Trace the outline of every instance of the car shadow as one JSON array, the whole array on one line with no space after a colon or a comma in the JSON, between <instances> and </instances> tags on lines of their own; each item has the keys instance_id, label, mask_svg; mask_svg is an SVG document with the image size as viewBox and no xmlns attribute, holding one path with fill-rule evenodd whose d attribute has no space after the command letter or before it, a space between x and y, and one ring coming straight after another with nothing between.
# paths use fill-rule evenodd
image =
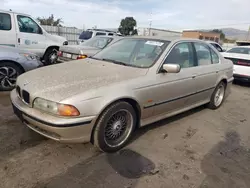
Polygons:
<instances>
[{"instance_id":1,"label":"car shadow","mask_svg":"<svg viewBox=\"0 0 250 188\"><path fill-rule=\"evenodd\" d=\"M133 142L139 138L143 135L150 131L158 128L162 126L168 126L168 124L169 124L176 121L189 116L193 114L197 113L207 108L205 107L207 106L203 105L199 107L198 107L182 113L169 118L164 119L154 123L148 125L140 128L137 130L135 132L131 140L130 139L130 143Z\"/></svg>"},{"instance_id":2,"label":"car shadow","mask_svg":"<svg viewBox=\"0 0 250 188\"><path fill-rule=\"evenodd\" d=\"M225 141L220 142L207 153L201 162L201 167L202 171L206 174L205 178L199 188L250 188L250 150L244 147L240 144L241 140L239 135L236 131L231 131L226 133L225 137Z\"/></svg>"},{"instance_id":3,"label":"car shadow","mask_svg":"<svg viewBox=\"0 0 250 188\"><path fill-rule=\"evenodd\" d=\"M89 188L101 188L105 187L112 188L135 188L137 184L139 178L144 176L155 175L155 164L150 160L136 152L129 149L124 149L113 154L105 153L101 154L91 158L70 168L64 173L41 182L38 182L34 188L65 188L69 187L76 188L84 187Z\"/></svg>"},{"instance_id":4,"label":"car shadow","mask_svg":"<svg viewBox=\"0 0 250 188\"><path fill-rule=\"evenodd\" d=\"M235 80L234 79L233 84L238 85L244 87L250 87L250 83L249 82L245 82L237 80Z\"/></svg>"}]
</instances>

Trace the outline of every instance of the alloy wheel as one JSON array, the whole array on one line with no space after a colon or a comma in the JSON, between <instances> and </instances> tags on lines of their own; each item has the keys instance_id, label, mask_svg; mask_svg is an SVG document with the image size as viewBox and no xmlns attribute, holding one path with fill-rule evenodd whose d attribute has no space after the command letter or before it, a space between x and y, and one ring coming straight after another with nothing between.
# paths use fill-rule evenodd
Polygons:
<instances>
[{"instance_id":1,"label":"alloy wheel","mask_svg":"<svg viewBox=\"0 0 250 188\"><path fill-rule=\"evenodd\" d=\"M0 84L2 88L6 89L10 89L14 87L16 83L16 78L17 80L18 73L14 68L6 66L2 66L4 67L0 67Z\"/></svg>"},{"instance_id":2,"label":"alloy wheel","mask_svg":"<svg viewBox=\"0 0 250 188\"><path fill-rule=\"evenodd\" d=\"M105 129L105 137L104 139L107 145L108 145L111 147L116 147L121 145L126 141L130 134L133 128L133 119L132 115L128 110L122 109L112 115L107 122Z\"/></svg>"}]
</instances>

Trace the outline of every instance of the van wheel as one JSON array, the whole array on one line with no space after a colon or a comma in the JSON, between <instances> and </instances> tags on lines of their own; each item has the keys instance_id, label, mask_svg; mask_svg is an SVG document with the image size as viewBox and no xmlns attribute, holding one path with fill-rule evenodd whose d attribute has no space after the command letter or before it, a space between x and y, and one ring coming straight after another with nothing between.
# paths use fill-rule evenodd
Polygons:
<instances>
[{"instance_id":1,"label":"van wheel","mask_svg":"<svg viewBox=\"0 0 250 188\"><path fill-rule=\"evenodd\" d=\"M212 109L216 109L220 107L224 101L226 89L226 84L224 82L220 82L215 89L211 97L210 101L208 105L208 108Z\"/></svg>"},{"instance_id":2,"label":"van wheel","mask_svg":"<svg viewBox=\"0 0 250 188\"><path fill-rule=\"evenodd\" d=\"M57 49L55 48L49 48L46 52L43 59L44 59L44 65L48 65L55 64L57 61L58 57L57 53Z\"/></svg>"},{"instance_id":3,"label":"van wheel","mask_svg":"<svg viewBox=\"0 0 250 188\"><path fill-rule=\"evenodd\" d=\"M20 67L19 67L13 63L7 62L0 62L0 91L8 91L13 90L16 84L16 80L19 75L23 72Z\"/></svg>"},{"instance_id":4,"label":"van wheel","mask_svg":"<svg viewBox=\"0 0 250 188\"><path fill-rule=\"evenodd\" d=\"M130 138L135 128L136 124L136 114L134 109L129 103L125 102L117 102L105 110L100 117L98 122L94 131L94 145L98 147L101 150L105 152L115 152L122 148L126 145Z\"/></svg>"}]
</instances>

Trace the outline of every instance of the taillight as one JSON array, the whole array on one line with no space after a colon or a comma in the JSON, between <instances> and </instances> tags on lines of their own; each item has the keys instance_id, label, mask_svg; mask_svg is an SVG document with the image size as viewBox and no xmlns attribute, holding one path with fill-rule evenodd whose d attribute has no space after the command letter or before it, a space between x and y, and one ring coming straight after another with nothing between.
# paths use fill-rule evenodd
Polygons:
<instances>
[{"instance_id":1,"label":"taillight","mask_svg":"<svg viewBox=\"0 0 250 188\"><path fill-rule=\"evenodd\" d=\"M60 57L62 57L62 51L58 51L57 55Z\"/></svg>"},{"instance_id":2,"label":"taillight","mask_svg":"<svg viewBox=\"0 0 250 188\"><path fill-rule=\"evenodd\" d=\"M81 55L77 56L77 59L82 59L87 58L87 55Z\"/></svg>"}]
</instances>

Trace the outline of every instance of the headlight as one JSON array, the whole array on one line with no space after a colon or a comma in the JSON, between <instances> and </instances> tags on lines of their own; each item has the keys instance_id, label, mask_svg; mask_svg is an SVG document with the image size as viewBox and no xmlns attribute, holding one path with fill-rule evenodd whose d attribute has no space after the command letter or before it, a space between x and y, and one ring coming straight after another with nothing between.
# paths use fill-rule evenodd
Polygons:
<instances>
[{"instance_id":1,"label":"headlight","mask_svg":"<svg viewBox=\"0 0 250 188\"><path fill-rule=\"evenodd\" d=\"M28 54L24 53L20 53L20 55L24 57L28 60L39 60L39 57L35 55Z\"/></svg>"},{"instance_id":2,"label":"headlight","mask_svg":"<svg viewBox=\"0 0 250 188\"><path fill-rule=\"evenodd\" d=\"M44 99L40 98L36 98L33 104L33 107L42 111L44 111L53 114L63 116L79 116L80 114L77 108L71 105L64 104L58 103Z\"/></svg>"}]
</instances>

